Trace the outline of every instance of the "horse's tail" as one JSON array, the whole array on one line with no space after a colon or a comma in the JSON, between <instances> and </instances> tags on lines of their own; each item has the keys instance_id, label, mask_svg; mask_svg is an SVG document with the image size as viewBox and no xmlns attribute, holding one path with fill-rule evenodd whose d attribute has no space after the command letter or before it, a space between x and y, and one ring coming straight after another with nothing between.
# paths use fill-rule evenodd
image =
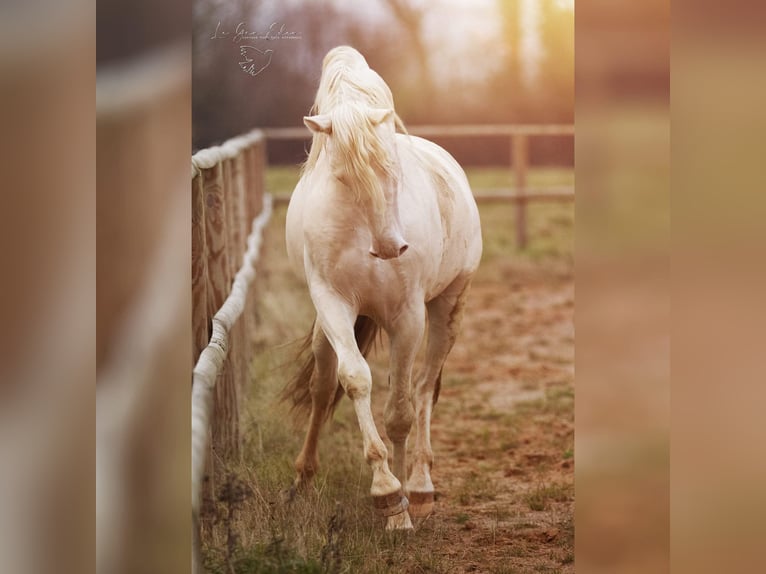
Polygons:
<instances>
[{"instance_id":1,"label":"horse's tail","mask_svg":"<svg viewBox=\"0 0 766 574\"><path fill-rule=\"evenodd\" d=\"M308 418L312 405L312 400L310 390L310 384L315 372L315 358L311 348L314 324L306 337L302 340L297 355L297 361L301 364L300 368L290 380L282 391L280 396L281 400L292 402L291 410L296 416L301 415ZM379 327L371 318L364 316L359 316L356 320L354 327L356 343L365 359L373 348L379 332ZM332 406L326 413L326 420L331 417L344 393L343 387L338 384Z\"/></svg>"}]
</instances>

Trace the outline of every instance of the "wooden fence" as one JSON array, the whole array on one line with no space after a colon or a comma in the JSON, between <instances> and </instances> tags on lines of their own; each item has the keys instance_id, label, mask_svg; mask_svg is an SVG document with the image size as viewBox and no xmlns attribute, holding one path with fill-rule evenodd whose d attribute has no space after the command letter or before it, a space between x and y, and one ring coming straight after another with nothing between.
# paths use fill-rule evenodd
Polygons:
<instances>
[{"instance_id":1,"label":"wooden fence","mask_svg":"<svg viewBox=\"0 0 766 574\"><path fill-rule=\"evenodd\" d=\"M516 207L516 239L518 247L525 248L528 242L527 219L527 203L535 201L574 201L574 187L558 187L530 188L527 183L527 174L529 166L529 141L530 137L551 136L574 136L574 126L554 124L546 125L518 125L499 125L413 126L407 127L410 134L427 138L477 137L475 136L509 138L511 143L511 151L509 164L513 170L515 178L515 186L514 190L504 189L474 189L477 202L514 202ZM268 128L263 130L268 140L285 140L308 139L312 136L308 128L298 127L288 128ZM287 201L290 196L276 196L275 201Z\"/></svg>"},{"instance_id":2,"label":"wooden fence","mask_svg":"<svg viewBox=\"0 0 766 574\"><path fill-rule=\"evenodd\" d=\"M263 229L271 214L271 197L265 194L265 137L257 130L195 154L192 159L192 345L194 364L192 394L192 503L194 523L194 572L199 570L199 520L203 494L203 475L209 476L204 494L210 497L215 491L215 460L231 458L239 453L241 441L239 422L241 404L249 382L250 354L254 341L255 319L254 293L249 287L255 275L255 266L260 249Z\"/></svg>"}]
</instances>

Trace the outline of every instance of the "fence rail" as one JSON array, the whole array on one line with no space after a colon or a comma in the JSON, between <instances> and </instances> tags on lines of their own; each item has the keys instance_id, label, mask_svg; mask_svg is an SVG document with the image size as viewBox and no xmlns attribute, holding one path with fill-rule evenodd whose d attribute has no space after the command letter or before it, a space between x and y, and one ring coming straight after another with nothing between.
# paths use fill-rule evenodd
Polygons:
<instances>
[{"instance_id":1,"label":"fence rail","mask_svg":"<svg viewBox=\"0 0 766 574\"><path fill-rule=\"evenodd\" d=\"M514 190L502 189L475 189L474 193L478 202L510 202L515 204L515 223L517 244L521 249L528 245L527 206L528 202L549 201L559 201L566 202L574 200L574 187L538 188L529 188L527 184L527 174L529 167L529 138L545 136L574 136L574 126L570 124L508 124L506 125L452 125L448 126L430 125L410 126L407 131L412 135L432 138L491 137L509 138L511 143L510 165L514 173L515 185ZM305 127L288 127L284 128L265 128L263 131L267 139L276 141L309 139L312 133ZM289 196L277 195L275 201L284 202L289 200Z\"/></svg>"}]
</instances>

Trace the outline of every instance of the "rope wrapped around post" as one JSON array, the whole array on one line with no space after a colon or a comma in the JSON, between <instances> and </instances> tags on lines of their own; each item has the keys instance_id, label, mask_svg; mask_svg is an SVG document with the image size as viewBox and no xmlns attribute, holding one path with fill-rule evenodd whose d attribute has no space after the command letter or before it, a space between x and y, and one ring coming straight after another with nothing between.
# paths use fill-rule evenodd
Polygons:
<instances>
[{"instance_id":1,"label":"rope wrapped around post","mask_svg":"<svg viewBox=\"0 0 766 574\"><path fill-rule=\"evenodd\" d=\"M253 220L252 229L247 241L247 250L243 258L243 263L235 277L230 294L221 308L212 319L212 335L208 346L203 350L193 371L192 400L192 509L195 516L199 514L201 485L205 462L205 455L213 401L213 393L218 375L228 354L228 336L231 329L243 311L247 292L256 273L255 265L258 259L262 242L263 230L270 218L272 210L272 200L270 195L264 194L262 212Z\"/></svg>"}]
</instances>

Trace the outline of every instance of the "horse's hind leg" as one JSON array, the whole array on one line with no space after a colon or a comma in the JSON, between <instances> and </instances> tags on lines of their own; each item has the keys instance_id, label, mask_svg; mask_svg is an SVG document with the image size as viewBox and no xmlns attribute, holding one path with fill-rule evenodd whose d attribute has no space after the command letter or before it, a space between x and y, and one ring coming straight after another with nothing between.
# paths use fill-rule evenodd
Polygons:
<instances>
[{"instance_id":1,"label":"horse's hind leg","mask_svg":"<svg viewBox=\"0 0 766 574\"><path fill-rule=\"evenodd\" d=\"M319 467L318 452L318 441L320 430L332 406L338 385L337 376L337 358L333 349L323 331L319 321L315 322L312 340L312 349L315 360L314 372L310 381L310 391L312 402L311 412L307 432L302 449L295 463L297 474L295 485L296 489L304 487L310 484Z\"/></svg>"},{"instance_id":2,"label":"horse's hind leg","mask_svg":"<svg viewBox=\"0 0 766 574\"><path fill-rule=\"evenodd\" d=\"M433 461L433 454L430 437L430 426L432 410L438 399L443 365L456 339L460 326L470 278L460 278L455 281L441 294L427 304L429 324L424 371L417 381L413 396L415 408L416 435L412 470L407 485L410 502L410 512L412 516L421 517L429 515L434 509L434 488L430 474Z\"/></svg>"}]
</instances>

